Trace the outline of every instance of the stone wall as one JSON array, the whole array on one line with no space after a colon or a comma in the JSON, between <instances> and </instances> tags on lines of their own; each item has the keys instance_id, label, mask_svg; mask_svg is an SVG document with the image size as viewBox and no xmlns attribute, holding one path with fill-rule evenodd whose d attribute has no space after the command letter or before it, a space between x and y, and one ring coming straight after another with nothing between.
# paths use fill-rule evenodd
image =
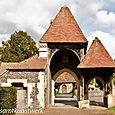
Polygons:
<instances>
[{"instance_id":1,"label":"stone wall","mask_svg":"<svg viewBox=\"0 0 115 115\"><path fill-rule=\"evenodd\" d=\"M21 71L17 72L14 72L10 71L6 73L7 74L2 75L0 79L2 83L7 83L7 79L27 79L27 82L30 83L35 83L36 79L35 81L35 76L36 78L39 74L39 72L29 72L25 71L19 72Z\"/></svg>"},{"instance_id":2,"label":"stone wall","mask_svg":"<svg viewBox=\"0 0 115 115\"><path fill-rule=\"evenodd\" d=\"M23 72L19 71L8 71L8 72L1 76L0 80L1 82L1 86L12 86L12 83L23 83L23 87L27 88L27 106L30 107L35 107L33 108L37 107L36 108L40 107L44 108L45 106L45 96L44 98L45 92L44 94L45 86L45 73L43 72L22 71Z\"/></svg>"},{"instance_id":3,"label":"stone wall","mask_svg":"<svg viewBox=\"0 0 115 115\"><path fill-rule=\"evenodd\" d=\"M73 89L73 84L71 83L64 83L66 84L61 84L59 91L61 93L65 93L63 92L67 93L70 93ZM63 89L64 91L63 87L64 85L66 88L64 92Z\"/></svg>"}]
</instances>

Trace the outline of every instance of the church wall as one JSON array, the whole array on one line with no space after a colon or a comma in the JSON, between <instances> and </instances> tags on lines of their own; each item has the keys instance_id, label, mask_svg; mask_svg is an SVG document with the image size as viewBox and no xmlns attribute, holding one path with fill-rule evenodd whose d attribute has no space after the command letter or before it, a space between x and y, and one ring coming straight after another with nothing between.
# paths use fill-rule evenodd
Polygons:
<instances>
[{"instance_id":1,"label":"church wall","mask_svg":"<svg viewBox=\"0 0 115 115\"><path fill-rule=\"evenodd\" d=\"M39 46L39 57L47 57L48 55L47 46L48 45L44 43L40 43Z\"/></svg>"},{"instance_id":2,"label":"church wall","mask_svg":"<svg viewBox=\"0 0 115 115\"><path fill-rule=\"evenodd\" d=\"M65 83L64 85L63 83L60 87L59 92L62 93L63 93L63 87L65 84L66 88L65 91L66 89L65 93L70 93L73 89L73 84L71 83Z\"/></svg>"},{"instance_id":3,"label":"church wall","mask_svg":"<svg viewBox=\"0 0 115 115\"><path fill-rule=\"evenodd\" d=\"M35 99L35 94L32 92L34 92L33 89L35 89L35 84L37 83L38 96L37 94L38 102L39 102L41 107L44 108L45 106L45 99L44 94L45 96L44 92L45 78L44 72L40 71L42 72L29 72L25 71L19 72L20 71L16 72L10 71L5 74L0 77L1 85L3 87L8 87L12 86L12 83L23 83L23 87L27 88L27 96L25 97L27 97L26 101L27 99L26 104L26 108L31 107L29 108L33 107L33 99ZM37 104L36 106L38 106Z\"/></svg>"},{"instance_id":4,"label":"church wall","mask_svg":"<svg viewBox=\"0 0 115 115\"><path fill-rule=\"evenodd\" d=\"M39 72L39 77L38 90L39 88L38 98L40 103L43 108L45 107L45 76L44 72Z\"/></svg>"}]
</instances>

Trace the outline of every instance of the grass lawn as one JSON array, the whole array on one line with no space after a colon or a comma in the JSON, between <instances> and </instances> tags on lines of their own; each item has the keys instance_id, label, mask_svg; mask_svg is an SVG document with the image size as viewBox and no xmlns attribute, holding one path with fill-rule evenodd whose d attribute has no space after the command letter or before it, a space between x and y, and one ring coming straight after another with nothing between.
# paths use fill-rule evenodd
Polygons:
<instances>
[{"instance_id":1,"label":"grass lawn","mask_svg":"<svg viewBox=\"0 0 115 115\"><path fill-rule=\"evenodd\" d=\"M115 106L108 108L108 111L113 112L115 112Z\"/></svg>"}]
</instances>

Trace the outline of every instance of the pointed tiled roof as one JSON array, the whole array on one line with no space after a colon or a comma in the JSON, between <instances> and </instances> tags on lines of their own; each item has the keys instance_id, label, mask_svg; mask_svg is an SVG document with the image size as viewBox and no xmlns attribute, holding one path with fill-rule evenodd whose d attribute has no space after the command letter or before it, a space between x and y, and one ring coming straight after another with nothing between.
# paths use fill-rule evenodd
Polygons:
<instances>
[{"instance_id":1,"label":"pointed tiled roof","mask_svg":"<svg viewBox=\"0 0 115 115\"><path fill-rule=\"evenodd\" d=\"M78 65L78 68L114 68L115 66L114 62L110 55L105 48L99 39L96 37L89 49L81 63Z\"/></svg>"},{"instance_id":2,"label":"pointed tiled roof","mask_svg":"<svg viewBox=\"0 0 115 115\"><path fill-rule=\"evenodd\" d=\"M40 42L45 43L58 43L56 42L61 43L71 42L74 43L72 42L79 43L86 43L87 41L87 40L83 34L77 23L68 7L64 6L65 7L62 7L58 14L56 16L54 20L52 21L50 26L41 39Z\"/></svg>"}]
</instances>

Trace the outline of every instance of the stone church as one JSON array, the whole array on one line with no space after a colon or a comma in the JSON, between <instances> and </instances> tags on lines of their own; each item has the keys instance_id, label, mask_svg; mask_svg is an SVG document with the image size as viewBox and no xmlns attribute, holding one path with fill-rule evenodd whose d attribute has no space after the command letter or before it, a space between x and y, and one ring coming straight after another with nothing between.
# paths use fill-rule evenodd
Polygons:
<instances>
[{"instance_id":1,"label":"stone church","mask_svg":"<svg viewBox=\"0 0 115 115\"><path fill-rule=\"evenodd\" d=\"M94 39L88 51L87 49L88 41L82 32L79 26L71 12L68 7L64 6L50 23L50 26L41 38L39 42L39 54L29 58L19 63L6 63L2 62L0 69L0 86L3 87L15 86L17 89L17 108L36 108L40 107L45 108L54 105L55 93L55 83L60 81L59 76L61 75L63 78L63 73L69 74L71 76L65 81L68 82L77 83L77 94L76 99L78 102L82 102L85 100L89 100L88 93L88 85L90 81L95 78L102 82L100 84L103 91L103 95L104 103L108 107L115 105L115 87L112 82L113 69L115 68L115 64L113 60L110 55L101 42L97 37Z\"/></svg>"}]
</instances>

